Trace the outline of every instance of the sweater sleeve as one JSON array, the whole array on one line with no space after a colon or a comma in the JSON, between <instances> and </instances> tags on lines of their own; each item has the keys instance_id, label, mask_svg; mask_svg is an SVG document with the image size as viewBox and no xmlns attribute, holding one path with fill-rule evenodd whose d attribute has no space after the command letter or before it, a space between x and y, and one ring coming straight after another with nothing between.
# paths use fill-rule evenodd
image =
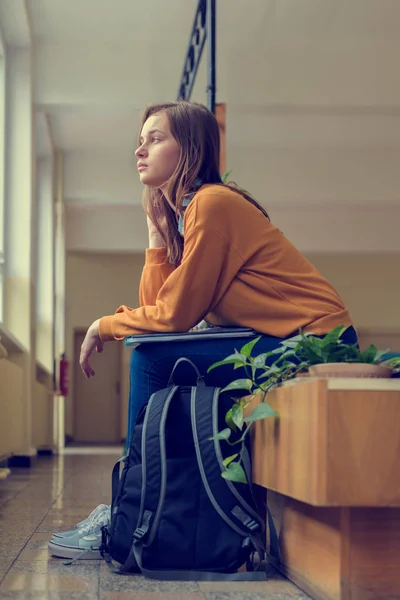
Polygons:
<instances>
[{"instance_id":1,"label":"sweater sleeve","mask_svg":"<svg viewBox=\"0 0 400 600\"><path fill-rule=\"evenodd\" d=\"M145 261L140 282L139 291L139 298L140 306L155 305L157 296L159 291L166 280L173 271L175 267L166 261L167 259L167 252L166 248L156 248L154 249L146 249Z\"/></svg>"},{"instance_id":2,"label":"sweater sleeve","mask_svg":"<svg viewBox=\"0 0 400 600\"><path fill-rule=\"evenodd\" d=\"M225 237L211 227L209 218L196 223L196 211L188 210L185 219L185 245L181 263L168 277L160 289L154 305L145 305L135 309L125 306L119 307L114 315L103 317L100 322L100 336L103 341L121 340L130 335L156 331L163 332L182 332L187 331L201 320L221 299L243 262L239 255L231 249Z\"/></svg>"}]
</instances>

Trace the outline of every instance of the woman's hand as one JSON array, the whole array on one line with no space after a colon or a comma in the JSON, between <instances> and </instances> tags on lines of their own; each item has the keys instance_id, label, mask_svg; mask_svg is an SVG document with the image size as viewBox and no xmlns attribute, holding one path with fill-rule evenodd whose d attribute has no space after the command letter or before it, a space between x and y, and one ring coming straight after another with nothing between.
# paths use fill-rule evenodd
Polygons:
<instances>
[{"instance_id":1,"label":"woman's hand","mask_svg":"<svg viewBox=\"0 0 400 600\"><path fill-rule=\"evenodd\" d=\"M80 360L80 365L83 372L86 378L89 379L90 377L95 375L95 371L92 368L89 363L89 359L94 349L98 352L103 352L104 343L100 340L99 329L100 319L98 319L90 326L87 332L84 340L81 347Z\"/></svg>"}]
</instances>

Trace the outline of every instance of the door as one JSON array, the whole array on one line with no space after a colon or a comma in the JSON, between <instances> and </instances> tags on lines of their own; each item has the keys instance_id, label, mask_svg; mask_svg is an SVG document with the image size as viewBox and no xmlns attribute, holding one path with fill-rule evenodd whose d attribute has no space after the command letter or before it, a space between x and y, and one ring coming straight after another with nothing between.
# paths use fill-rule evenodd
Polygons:
<instances>
[{"instance_id":1,"label":"door","mask_svg":"<svg viewBox=\"0 0 400 600\"><path fill-rule=\"evenodd\" d=\"M80 443L94 443L117 444L121 443L120 426L120 383L121 361L121 343L111 343L105 344L102 354L92 353L91 363L96 375L87 380L80 369L79 362L80 349L86 333L76 331L74 338L74 394L73 398L74 408L74 441Z\"/></svg>"}]
</instances>

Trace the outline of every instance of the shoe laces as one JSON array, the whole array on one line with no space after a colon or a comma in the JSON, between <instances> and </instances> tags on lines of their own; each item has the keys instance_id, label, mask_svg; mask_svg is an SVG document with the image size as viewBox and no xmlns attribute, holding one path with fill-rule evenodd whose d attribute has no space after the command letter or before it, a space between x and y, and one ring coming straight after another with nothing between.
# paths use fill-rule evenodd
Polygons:
<instances>
[{"instance_id":1,"label":"shoe laces","mask_svg":"<svg viewBox=\"0 0 400 600\"><path fill-rule=\"evenodd\" d=\"M106 505L106 508L101 511L93 512L88 518L86 522L83 526L79 528L79 533L82 535L86 535L91 533L100 528L108 525L110 521L111 517L111 507Z\"/></svg>"},{"instance_id":2,"label":"shoe laces","mask_svg":"<svg viewBox=\"0 0 400 600\"><path fill-rule=\"evenodd\" d=\"M64 563L65 566L69 566L73 564L76 561L81 559L89 552L95 549L93 548L89 548L83 551L78 555L74 558L65 562Z\"/></svg>"},{"instance_id":3,"label":"shoe laces","mask_svg":"<svg viewBox=\"0 0 400 600\"><path fill-rule=\"evenodd\" d=\"M85 525L88 521L95 517L96 515L105 511L109 508L109 506L104 504L100 504L94 509L92 511L85 519L78 524L78 528Z\"/></svg>"}]
</instances>

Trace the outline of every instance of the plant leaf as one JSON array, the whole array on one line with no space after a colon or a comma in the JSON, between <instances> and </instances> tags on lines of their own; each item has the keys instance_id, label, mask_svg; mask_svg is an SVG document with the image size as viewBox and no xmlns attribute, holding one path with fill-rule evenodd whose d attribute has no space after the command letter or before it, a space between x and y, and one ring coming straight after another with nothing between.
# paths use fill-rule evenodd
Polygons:
<instances>
[{"instance_id":1,"label":"plant leaf","mask_svg":"<svg viewBox=\"0 0 400 600\"><path fill-rule=\"evenodd\" d=\"M378 351L375 345L372 344L362 352L360 354L360 361L366 363L373 363L376 358Z\"/></svg>"},{"instance_id":2,"label":"plant leaf","mask_svg":"<svg viewBox=\"0 0 400 600\"><path fill-rule=\"evenodd\" d=\"M254 360L253 364L255 368L256 369L265 367L265 365L266 359L272 354L269 352L258 355L254 359Z\"/></svg>"},{"instance_id":3,"label":"plant leaf","mask_svg":"<svg viewBox=\"0 0 400 600\"><path fill-rule=\"evenodd\" d=\"M380 362L379 364L383 365L381 366L386 366L393 369L393 372L397 374L400 370L400 356L398 357L394 356L396 357L389 358ZM388 352L384 352L385 355Z\"/></svg>"},{"instance_id":4,"label":"plant leaf","mask_svg":"<svg viewBox=\"0 0 400 600\"><path fill-rule=\"evenodd\" d=\"M228 410L225 416L225 421L228 426L231 430L235 432L236 431L236 427L233 421L233 408L232 408Z\"/></svg>"},{"instance_id":5,"label":"plant leaf","mask_svg":"<svg viewBox=\"0 0 400 600\"><path fill-rule=\"evenodd\" d=\"M325 363L340 362L360 362L360 352L357 345L339 345L326 356L324 361Z\"/></svg>"},{"instance_id":6,"label":"plant leaf","mask_svg":"<svg viewBox=\"0 0 400 600\"><path fill-rule=\"evenodd\" d=\"M246 357L248 357L251 355L251 351L256 343L261 339L261 336L258 336L258 337L252 340L246 344L241 348L240 353Z\"/></svg>"},{"instance_id":7,"label":"plant leaf","mask_svg":"<svg viewBox=\"0 0 400 600\"><path fill-rule=\"evenodd\" d=\"M278 363L291 357L297 357L297 352L292 349L286 349L284 353L280 353L282 354L275 360L273 364L278 364Z\"/></svg>"},{"instance_id":8,"label":"plant leaf","mask_svg":"<svg viewBox=\"0 0 400 600\"><path fill-rule=\"evenodd\" d=\"M227 468L228 466L235 458L239 456L239 454L237 453L235 454L230 456L224 459L223 462L224 467Z\"/></svg>"},{"instance_id":9,"label":"plant leaf","mask_svg":"<svg viewBox=\"0 0 400 600\"><path fill-rule=\"evenodd\" d=\"M272 366L268 367L266 371L258 377L258 379L262 379L273 376L275 377L278 373L282 372L283 369L282 368L277 366L278 365L270 365Z\"/></svg>"},{"instance_id":10,"label":"plant leaf","mask_svg":"<svg viewBox=\"0 0 400 600\"><path fill-rule=\"evenodd\" d=\"M229 177L232 172L232 170L228 170L230 171L225 172L221 177L222 182L225 184Z\"/></svg>"},{"instance_id":11,"label":"plant leaf","mask_svg":"<svg viewBox=\"0 0 400 600\"><path fill-rule=\"evenodd\" d=\"M348 326L338 326L332 330L327 334L326 334L322 340L322 346L325 348L330 345L334 346L337 345L342 335L348 328Z\"/></svg>"},{"instance_id":12,"label":"plant leaf","mask_svg":"<svg viewBox=\"0 0 400 600\"><path fill-rule=\"evenodd\" d=\"M231 481L242 483L247 483L246 475L242 467L239 463L231 462L228 466L227 470L221 473L222 477Z\"/></svg>"},{"instance_id":13,"label":"plant leaf","mask_svg":"<svg viewBox=\"0 0 400 600\"><path fill-rule=\"evenodd\" d=\"M281 365L281 367L285 369L285 370L290 367L290 368L295 367L297 367L297 363L291 362L293 361L284 360Z\"/></svg>"},{"instance_id":14,"label":"plant leaf","mask_svg":"<svg viewBox=\"0 0 400 600\"><path fill-rule=\"evenodd\" d=\"M207 372L209 372L213 369L217 367L229 364L234 364L240 366L238 367L243 366L245 365L247 361L247 357L239 353L235 353L235 354L230 355L224 359L211 365L208 369Z\"/></svg>"},{"instance_id":15,"label":"plant leaf","mask_svg":"<svg viewBox=\"0 0 400 600\"><path fill-rule=\"evenodd\" d=\"M226 428L209 439L210 441L217 440L228 440L231 434L231 430Z\"/></svg>"},{"instance_id":16,"label":"plant leaf","mask_svg":"<svg viewBox=\"0 0 400 600\"><path fill-rule=\"evenodd\" d=\"M235 363L234 365L234 369L238 369L239 368L244 367L249 364L247 357L237 352L236 355L238 358Z\"/></svg>"},{"instance_id":17,"label":"plant leaf","mask_svg":"<svg viewBox=\"0 0 400 600\"><path fill-rule=\"evenodd\" d=\"M266 369L271 368L265 364L267 359L278 354L283 356L280 356L275 360L273 364L277 363L282 360L286 349L281 346L273 350L259 355L253 358L253 366L257 369L264 368ZM290 350L290 355L295 355L295 353Z\"/></svg>"},{"instance_id":18,"label":"plant leaf","mask_svg":"<svg viewBox=\"0 0 400 600\"><path fill-rule=\"evenodd\" d=\"M239 400L239 403L243 410L251 403L252 397L249 401L246 397L244 397Z\"/></svg>"},{"instance_id":19,"label":"plant leaf","mask_svg":"<svg viewBox=\"0 0 400 600\"><path fill-rule=\"evenodd\" d=\"M233 381L226 386L226 387L221 390L221 392L225 392L231 390L237 390L242 389L250 391L252 388L253 384L252 380L248 379L239 379L234 381Z\"/></svg>"},{"instance_id":20,"label":"plant leaf","mask_svg":"<svg viewBox=\"0 0 400 600\"><path fill-rule=\"evenodd\" d=\"M235 425L241 430L243 426L244 419L243 410L240 404L239 403L235 403L231 410L232 410L232 420Z\"/></svg>"},{"instance_id":21,"label":"plant leaf","mask_svg":"<svg viewBox=\"0 0 400 600\"><path fill-rule=\"evenodd\" d=\"M250 356L249 359L250 364L251 368L251 378L253 382L255 380L255 376L256 368L254 365L254 358Z\"/></svg>"},{"instance_id":22,"label":"plant leaf","mask_svg":"<svg viewBox=\"0 0 400 600\"><path fill-rule=\"evenodd\" d=\"M378 350L374 360L375 365L376 364L378 364L382 362L382 357L383 357L391 351L388 349L384 349L386 350Z\"/></svg>"},{"instance_id":23,"label":"plant leaf","mask_svg":"<svg viewBox=\"0 0 400 600\"><path fill-rule=\"evenodd\" d=\"M253 409L252 414L244 419L245 422L252 422L266 418L271 417L275 417L279 415L273 410L271 406L264 402L262 402Z\"/></svg>"},{"instance_id":24,"label":"plant leaf","mask_svg":"<svg viewBox=\"0 0 400 600\"><path fill-rule=\"evenodd\" d=\"M298 347L300 342L301 341L294 341L290 339L289 339L284 342L284 348L290 348L294 349Z\"/></svg>"}]
</instances>

